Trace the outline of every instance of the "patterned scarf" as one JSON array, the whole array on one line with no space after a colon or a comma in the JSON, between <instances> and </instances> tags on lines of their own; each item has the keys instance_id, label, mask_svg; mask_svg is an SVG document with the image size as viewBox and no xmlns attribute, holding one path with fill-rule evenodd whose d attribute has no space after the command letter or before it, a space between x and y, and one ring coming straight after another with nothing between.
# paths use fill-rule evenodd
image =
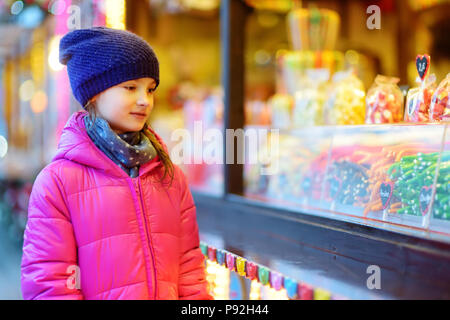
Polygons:
<instances>
[{"instance_id":1,"label":"patterned scarf","mask_svg":"<svg viewBox=\"0 0 450 320\"><path fill-rule=\"evenodd\" d=\"M97 147L103 152L115 163L127 173L130 177L134 178L139 175L139 166L153 159L157 154L156 150L147 136L142 131L134 132L129 132L122 134L118 134L112 130L107 121L99 117L98 116L93 124L89 116L85 116L84 120L87 132L89 136Z\"/></svg>"}]
</instances>

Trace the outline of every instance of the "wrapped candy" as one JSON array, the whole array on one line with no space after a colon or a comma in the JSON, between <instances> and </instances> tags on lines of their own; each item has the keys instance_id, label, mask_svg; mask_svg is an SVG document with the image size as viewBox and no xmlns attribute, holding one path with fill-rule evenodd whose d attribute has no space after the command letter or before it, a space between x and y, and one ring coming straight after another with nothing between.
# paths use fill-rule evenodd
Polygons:
<instances>
[{"instance_id":1,"label":"wrapped candy","mask_svg":"<svg viewBox=\"0 0 450 320\"><path fill-rule=\"evenodd\" d=\"M365 93L364 86L361 80L351 71L339 72L335 73L329 95L324 108L325 122L332 125L359 124L363 124L365 117Z\"/></svg>"},{"instance_id":2,"label":"wrapped candy","mask_svg":"<svg viewBox=\"0 0 450 320\"><path fill-rule=\"evenodd\" d=\"M429 119L429 110L431 102L431 99L436 88L436 78L434 74L428 76L431 59L429 55L425 54L416 56L416 65L419 77L416 81L420 84L419 87L413 88L408 91L405 109L405 116L404 118L406 122L427 122Z\"/></svg>"},{"instance_id":3,"label":"wrapped candy","mask_svg":"<svg viewBox=\"0 0 450 320\"><path fill-rule=\"evenodd\" d=\"M311 69L307 71L307 76L301 89L296 92L295 96L293 116L293 125L296 127L323 125L323 105L326 99L326 95L325 91L327 82L329 78L329 70L325 69Z\"/></svg>"},{"instance_id":4,"label":"wrapped candy","mask_svg":"<svg viewBox=\"0 0 450 320\"><path fill-rule=\"evenodd\" d=\"M436 78L434 74L421 81L421 86L413 88L408 91L405 108L405 115L404 120L407 122L425 122L429 121L429 111L432 97L436 87Z\"/></svg>"},{"instance_id":5,"label":"wrapped candy","mask_svg":"<svg viewBox=\"0 0 450 320\"><path fill-rule=\"evenodd\" d=\"M450 90L450 72L444 80L440 83L433 96L432 99L429 112L429 116L431 121L450 121L450 104L449 100Z\"/></svg>"},{"instance_id":6,"label":"wrapped candy","mask_svg":"<svg viewBox=\"0 0 450 320\"><path fill-rule=\"evenodd\" d=\"M371 124L388 123L401 122L403 118L403 95L400 89L397 85L399 79L397 78L378 75L375 79L375 81L367 93L366 102L366 123Z\"/></svg>"}]
</instances>

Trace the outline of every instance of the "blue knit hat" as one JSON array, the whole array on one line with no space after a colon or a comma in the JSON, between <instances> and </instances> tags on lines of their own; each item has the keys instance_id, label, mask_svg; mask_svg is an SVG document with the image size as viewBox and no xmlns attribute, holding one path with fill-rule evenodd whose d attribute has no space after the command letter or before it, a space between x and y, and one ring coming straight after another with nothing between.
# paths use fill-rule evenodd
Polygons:
<instances>
[{"instance_id":1,"label":"blue knit hat","mask_svg":"<svg viewBox=\"0 0 450 320\"><path fill-rule=\"evenodd\" d=\"M109 88L123 82L134 79L147 77L154 78L157 87L159 83L159 63L153 50L146 41L131 32L103 27L95 27L88 29L80 29L69 32L61 39L59 50L60 54L59 59L62 64L67 65L68 73L72 90L75 97L84 107L91 98Z\"/></svg>"}]
</instances>

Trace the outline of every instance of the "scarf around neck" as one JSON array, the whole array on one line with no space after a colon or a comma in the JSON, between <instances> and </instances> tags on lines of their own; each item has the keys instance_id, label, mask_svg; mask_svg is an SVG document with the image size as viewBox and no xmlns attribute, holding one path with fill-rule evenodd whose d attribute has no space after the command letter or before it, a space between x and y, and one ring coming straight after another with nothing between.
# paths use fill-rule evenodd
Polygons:
<instances>
[{"instance_id":1,"label":"scarf around neck","mask_svg":"<svg viewBox=\"0 0 450 320\"><path fill-rule=\"evenodd\" d=\"M97 147L103 152L115 163L131 177L134 178L139 175L139 166L153 159L157 154L156 150L147 136L142 131L132 132L127 132L123 134L118 134L112 130L108 122L102 118L97 117L93 123L88 115L84 119L85 125L88 135Z\"/></svg>"}]
</instances>

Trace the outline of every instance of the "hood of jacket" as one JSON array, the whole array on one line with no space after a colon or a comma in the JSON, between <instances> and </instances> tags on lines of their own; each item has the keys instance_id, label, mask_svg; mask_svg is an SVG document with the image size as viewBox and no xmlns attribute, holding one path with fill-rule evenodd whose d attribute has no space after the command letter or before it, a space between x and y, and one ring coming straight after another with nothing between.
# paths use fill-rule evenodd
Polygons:
<instances>
[{"instance_id":1,"label":"hood of jacket","mask_svg":"<svg viewBox=\"0 0 450 320\"><path fill-rule=\"evenodd\" d=\"M128 175L98 148L90 138L87 133L83 118L89 114L85 111L80 111L72 114L62 131L56 154L52 161L61 159L65 159L79 163L83 165L103 171L110 175L120 177L128 177ZM145 175L155 168L163 164L157 154L155 158L142 165L139 170L139 176ZM164 150L168 153L167 147L159 135L149 128L161 144Z\"/></svg>"}]
</instances>

